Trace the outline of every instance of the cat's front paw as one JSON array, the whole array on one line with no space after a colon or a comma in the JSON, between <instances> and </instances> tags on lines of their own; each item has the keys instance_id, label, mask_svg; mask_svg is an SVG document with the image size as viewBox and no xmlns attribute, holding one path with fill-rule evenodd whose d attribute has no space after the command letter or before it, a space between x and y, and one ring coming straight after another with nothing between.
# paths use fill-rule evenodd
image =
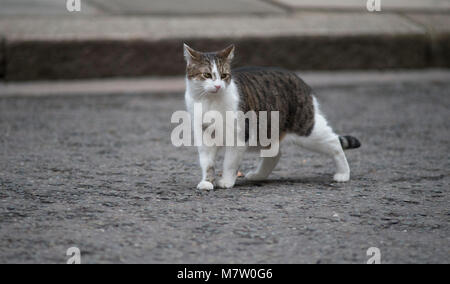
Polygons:
<instances>
[{"instance_id":1,"label":"cat's front paw","mask_svg":"<svg viewBox=\"0 0 450 284\"><path fill-rule=\"evenodd\" d=\"M350 175L351 174L347 173L342 174L338 173L336 174L335 174L333 179L335 180L333 181L340 182L345 182L349 181L350 177Z\"/></svg>"},{"instance_id":2,"label":"cat's front paw","mask_svg":"<svg viewBox=\"0 0 450 284\"><path fill-rule=\"evenodd\" d=\"M214 189L214 185L210 182L206 181L202 181L198 184L197 189L200 190L208 190L206 191L212 190Z\"/></svg>"},{"instance_id":3,"label":"cat's front paw","mask_svg":"<svg viewBox=\"0 0 450 284\"><path fill-rule=\"evenodd\" d=\"M231 180L223 179L221 179L216 183L217 187L224 189L229 189L234 187L235 183L235 181Z\"/></svg>"},{"instance_id":4,"label":"cat's front paw","mask_svg":"<svg viewBox=\"0 0 450 284\"><path fill-rule=\"evenodd\" d=\"M245 177L247 180L256 181L260 181L266 179L266 176L264 176L260 174L257 172L252 171L248 173L245 176Z\"/></svg>"}]
</instances>

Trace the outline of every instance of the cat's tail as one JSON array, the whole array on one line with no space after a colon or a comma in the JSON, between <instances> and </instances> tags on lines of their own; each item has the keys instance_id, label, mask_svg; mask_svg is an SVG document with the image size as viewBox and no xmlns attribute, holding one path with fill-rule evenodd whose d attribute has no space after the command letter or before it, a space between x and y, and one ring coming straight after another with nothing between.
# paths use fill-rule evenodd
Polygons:
<instances>
[{"instance_id":1,"label":"cat's tail","mask_svg":"<svg viewBox=\"0 0 450 284\"><path fill-rule=\"evenodd\" d=\"M356 138L352 136L339 136L339 139L343 149L346 150L351 149L355 149L361 147L361 142Z\"/></svg>"}]
</instances>

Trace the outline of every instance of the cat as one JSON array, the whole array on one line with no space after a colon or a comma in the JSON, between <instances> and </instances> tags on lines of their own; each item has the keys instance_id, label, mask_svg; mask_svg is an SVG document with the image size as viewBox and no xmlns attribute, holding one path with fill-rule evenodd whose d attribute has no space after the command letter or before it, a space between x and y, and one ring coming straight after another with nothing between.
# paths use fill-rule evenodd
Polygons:
<instances>
[{"instance_id":1,"label":"cat","mask_svg":"<svg viewBox=\"0 0 450 284\"><path fill-rule=\"evenodd\" d=\"M344 150L359 148L361 144L359 140L351 136L340 136L334 133L319 108L319 104L310 87L299 77L295 73L282 69L262 67L247 67L232 69L231 65L235 54L235 46L232 45L218 52L200 52L184 44L184 56L187 63L186 70L186 87L185 98L187 109L194 116L194 104L201 104L203 113L214 111L225 116L225 112L279 111L279 123L280 143L287 134L294 136L295 143L307 149L327 155L334 160L337 170L333 181L340 182L350 181L350 171ZM244 153L253 147L239 147L226 145L223 166L223 174L219 180L215 181L215 164L217 153L220 147L200 145L198 149L200 164L202 171L202 179L196 188L200 190L211 190L215 188L232 188L235 184ZM262 157L256 169L246 174L245 178L249 180L264 180L269 176L280 160L281 154L281 149L274 157ZM203 133L208 126L202 125L200 129L196 129L194 124L194 132Z\"/></svg>"}]
</instances>

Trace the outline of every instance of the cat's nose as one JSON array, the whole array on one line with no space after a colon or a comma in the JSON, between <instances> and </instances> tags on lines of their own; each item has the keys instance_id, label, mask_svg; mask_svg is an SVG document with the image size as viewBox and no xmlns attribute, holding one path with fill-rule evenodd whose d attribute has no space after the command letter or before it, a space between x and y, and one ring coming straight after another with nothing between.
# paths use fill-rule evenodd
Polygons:
<instances>
[{"instance_id":1,"label":"cat's nose","mask_svg":"<svg viewBox=\"0 0 450 284\"><path fill-rule=\"evenodd\" d=\"M215 85L216 91L220 90L221 86L219 85Z\"/></svg>"}]
</instances>

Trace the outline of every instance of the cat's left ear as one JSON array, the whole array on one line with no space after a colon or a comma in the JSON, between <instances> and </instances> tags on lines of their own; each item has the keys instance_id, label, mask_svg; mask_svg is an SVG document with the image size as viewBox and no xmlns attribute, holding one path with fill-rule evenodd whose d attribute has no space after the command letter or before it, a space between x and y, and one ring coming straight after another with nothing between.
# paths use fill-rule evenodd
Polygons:
<instances>
[{"instance_id":1,"label":"cat's left ear","mask_svg":"<svg viewBox=\"0 0 450 284\"><path fill-rule=\"evenodd\" d=\"M226 59L230 61L234 58L235 45L233 44L223 50L218 52L218 56L222 58Z\"/></svg>"}]
</instances>

